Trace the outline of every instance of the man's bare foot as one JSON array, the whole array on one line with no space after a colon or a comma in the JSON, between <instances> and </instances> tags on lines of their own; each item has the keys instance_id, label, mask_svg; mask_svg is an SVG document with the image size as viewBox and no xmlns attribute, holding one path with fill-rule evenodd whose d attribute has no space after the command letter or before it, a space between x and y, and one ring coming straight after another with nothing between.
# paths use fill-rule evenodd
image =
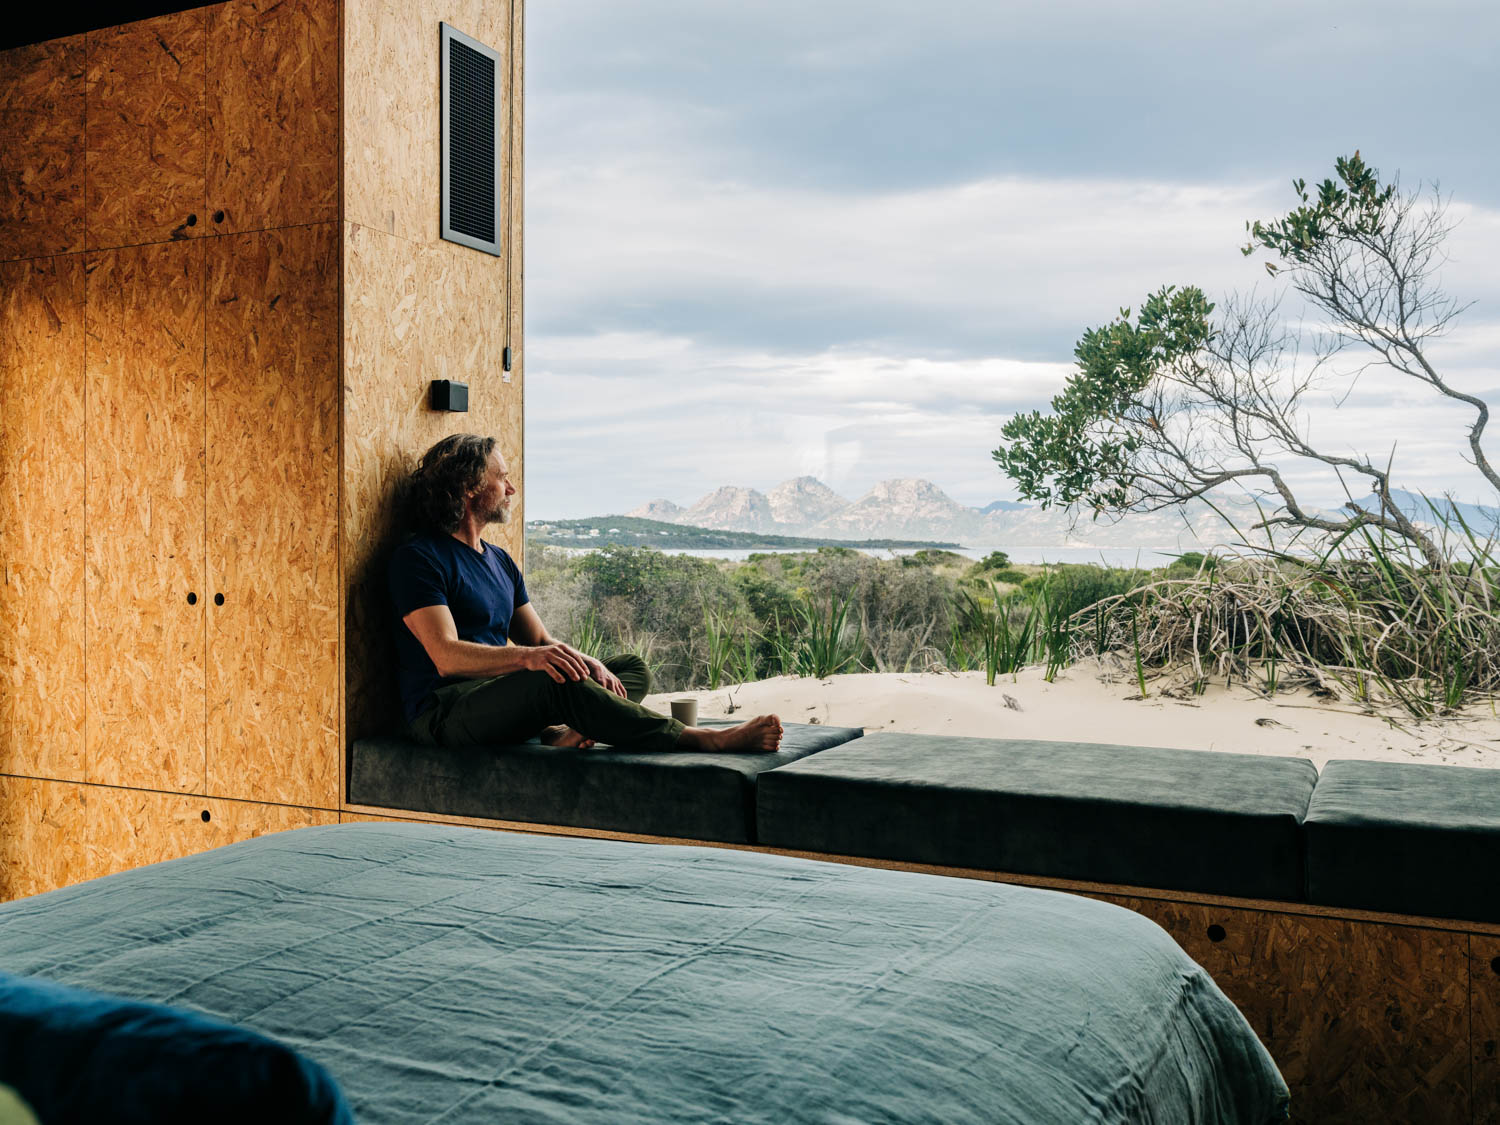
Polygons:
<instances>
[{"instance_id":1,"label":"man's bare foot","mask_svg":"<svg viewBox=\"0 0 1500 1125\"><path fill-rule=\"evenodd\" d=\"M588 749L594 745L595 741L564 725L555 725L545 728L539 735L540 741L545 744L559 747Z\"/></svg>"},{"instance_id":2,"label":"man's bare foot","mask_svg":"<svg viewBox=\"0 0 1500 1125\"><path fill-rule=\"evenodd\" d=\"M779 747L784 732L778 716L770 714L758 716L736 726L720 729L685 727L678 743L679 748L708 751L770 752Z\"/></svg>"}]
</instances>

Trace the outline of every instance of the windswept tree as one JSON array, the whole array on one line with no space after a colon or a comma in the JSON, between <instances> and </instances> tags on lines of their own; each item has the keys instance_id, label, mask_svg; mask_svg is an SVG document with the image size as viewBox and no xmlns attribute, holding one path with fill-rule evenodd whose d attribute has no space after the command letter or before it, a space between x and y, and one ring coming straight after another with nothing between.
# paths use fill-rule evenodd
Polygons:
<instances>
[{"instance_id":1,"label":"windswept tree","mask_svg":"<svg viewBox=\"0 0 1500 1125\"><path fill-rule=\"evenodd\" d=\"M1392 369L1474 409L1467 437L1472 462L1499 493L1500 478L1480 445L1489 416L1486 402L1448 382L1431 362L1428 344L1448 330L1463 309L1436 285L1444 239L1452 228L1438 191L1402 193L1398 180L1384 186L1357 153L1336 161L1336 179L1327 179L1310 194L1301 179L1293 184L1302 204L1275 222L1250 224L1245 254L1269 252L1266 268L1318 312L1329 328L1303 356L1299 338L1283 326L1278 301L1232 298L1218 311L1197 287L1167 287L1148 297L1134 320L1128 307L1111 324L1086 331L1076 347L1077 369L1048 413L1019 414L1005 425L994 458L1026 499L1100 517L1163 510L1234 482L1278 501L1255 529L1281 526L1343 538L1364 528L1381 529L1412 545L1434 567L1444 561L1438 544L1392 500L1391 467L1362 455L1333 453L1313 445L1301 407L1310 390L1349 379L1373 366ZM1373 511L1348 502L1340 519L1307 508L1288 485L1286 468L1298 459L1322 463L1340 475L1367 478L1379 506ZM1339 374L1333 361L1353 348L1361 362Z\"/></svg>"}]
</instances>

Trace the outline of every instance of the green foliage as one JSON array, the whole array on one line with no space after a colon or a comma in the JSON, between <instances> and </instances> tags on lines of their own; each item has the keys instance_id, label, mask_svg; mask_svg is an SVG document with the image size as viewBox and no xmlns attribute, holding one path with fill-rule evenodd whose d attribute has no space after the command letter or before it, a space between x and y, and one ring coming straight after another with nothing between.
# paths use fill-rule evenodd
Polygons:
<instances>
[{"instance_id":1,"label":"green foliage","mask_svg":"<svg viewBox=\"0 0 1500 1125\"><path fill-rule=\"evenodd\" d=\"M1390 218L1396 188L1394 184L1381 188L1376 170L1367 166L1356 149L1354 156L1335 159L1335 170L1338 180L1326 179L1318 186L1316 202L1311 199L1303 179L1293 180L1293 188L1304 204L1281 219L1268 223L1246 223L1251 239L1241 252L1247 256L1262 248L1272 251L1283 261L1304 265L1332 241L1339 239L1368 239L1384 230ZM1266 262L1266 270L1273 276L1279 271L1276 263Z\"/></svg>"},{"instance_id":2,"label":"green foliage","mask_svg":"<svg viewBox=\"0 0 1500 1125\"><path fill-rule=\"evenodd\" d=\"M709 609L704 610L704 630L708 653L706 665L707 687L711 690L717 690L721 685L725 671L735 653L735 637L738 626L737 614L724 615Z\"/></svg>"},{"instance_id":3,"label":"green foliage","mask_svg":"<svg viewBox=\"0 0 1500 1125\"><path fill-rule=\"evenodd\" d=\"M1200 552L1186 552L1173 560L1169 566L1170 570L1184 569L1196 573L1200 568L1206 571L1212 571L1218 564L1218 558L1212 555L1205 555Z\"/></svg>"},{"instance_id":4,"label":"green foliage","mask_svg":"<svg viewBox=\"0 0 1500 1125\"><path fill-rule=\"evenodd\" d=\"M978 666L979 658L969 639L968 631L962 618L958 613L951 621L948 639L943 652L943 664L949 670L955 672L968 671ZM959 594L960 602L966 591Z\"/></svg>"},{"instance_id":5,"label":"green foliage","mask_svg":"<svg viewBox=\"0 0 1500 1125\"><path fill-rule=\"evenodd\" d=\"M795 606L797 621L797 633L791 641L790 653L794 671L800 675L822 678L857 669L857 661L862 648L862 640L858 624L849 620L849 601L837 601L830 597L815 602L810 598L799 599Z\"/></svg>"},{"instance_id":6,"label":"green foliage","mask_svg":"<svg viewBox=\"0 0 1500 1125\"><path fill-rule=\"evenodd\" d=\"M1032 658L1041 611L1039 600L1015 593L1004 595L992 584L988 598L967 589L959 591L958 603L967 631L977 640L977 653L983 662L987 685L993 686L998 674L1014 674Z\"/></svg>"},{"instance_id":7,"label":"green foliage","mask_svg":"<svg viewBox=\"0 0 1500 1125\"><path fill-rule=\"evenodd\" d=\"M647 594L668 572L673 558L658 551L640 547L609 546L582 556L580 569L591 582L595 593L601 597L620 596L634 598ZM689 564L700 561L688 559Z\"/></svg>"},{"instance_id":8,"label":"green foliage","mask_svg":"<svg viewBox=\"0 0 1500 1125\"><path fill-rule=\"evenodd\" d=\"M747 564L734 570L730 579L731 584L739 593L747 605L751 615L757 620L765 622L777 618L791 620L794 592L791 586L778 575L774 576L755 564L768 556L752 556Z\"/></svg>"},{"instance_id":9,"label":"green foliage","mask_svg":"<svg viewBox=\"0 0 1500 1125\"><path fill-rule=\"evenodd\" d=\"M966 557L950 550L942 549L920 549L909 555L899 557L903 566L918 566L931 567L943 565L967 565L969 561Z\"/></svg>"},{"instance_id":10,"label":"green foliage","mask_svg":"<svg viewBox=\"0 0 1500 1125\"><path fill-rule=\"evenodd\" d=\"M1048 601L1062 617L1067 618L1104 600L1128 592L1141 583L1143 572L1104 567L1097 564L1058 564L1042 574L1025 579L1022 584L1022 591L1034 595L1045 595Z\"/></svg>"},{"instance_id":11,"label":"green foliage","mask_svg":"<svg viewBox=\"0 0 1500 1125\"><path fill-rule=\"evenodd\" d=\"M604 630L601 628L597 611L591 607L580 620L576 618L569 632L570 642L573 647L597 659L602 659L606 656L607 640Z\"/></svg>"},{"instance_id":12,"label":"green foliage","mask_svg":"<svg viewBox=\"0 0 1500 1125\"><path fill-rule=\"evenodd\" d=\"M1018 414L1002 427L1002 436L1011 442L991 453L1001 470L1015 483L1023 499L1038 501L1043 508L1084 503L1098 512L1128 507L1137 473L1134 458L1141 446L1140 436L1125 422L1161 428L1144 393L1152 381L1174 365L1192 362L1214 335L1208 319L1214 307L1198 288L1167 286L1146 299L1134 323L1128 308L1106 327L1087 330L1075 349L1078 369L1051 403L1052 414Z\"/></svg>"},{"instance_id":13,"label":"green foliage","mask_svg":"<svg viewBox=\"0 0 1500 1125\"><path fill-rule=\"evenodd\" d=\"M971 565L963 575L962 581L984 588L993 581L1015 585L1019 585L1025 581L1027 575L1010 564L1009 556L1004 551L994 551L981 560Z\"/></svg>"},{"instance_id":14,"label":"green foliage","mask_svg":"<svg viewBox=\"0 0 1500 1125\"><path fill-rule=\"evenodd\" d=\"M596 614L608 649L634 651L646 656L661 690L677 690L703 681L709 663L715 659L704 631L705 612L729 617L744 606L744 599L726 574L707 560L671 555L645 548L610 547L578 557L572 564L577 600Z\"/></svg>"}]
</instances>

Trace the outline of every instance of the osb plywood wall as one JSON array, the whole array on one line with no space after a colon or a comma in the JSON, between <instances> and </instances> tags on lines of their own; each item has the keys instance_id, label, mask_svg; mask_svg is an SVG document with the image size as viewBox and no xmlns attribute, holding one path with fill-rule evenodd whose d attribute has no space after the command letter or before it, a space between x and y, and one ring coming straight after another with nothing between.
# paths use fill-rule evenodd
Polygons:
<instances>
[{"instance_id":1,"label":"osb plywood wall","mask_svg":"<svg viewBox=\"0 0 1500 1125\"><path fill-rule=\"evenodd\" d=\"M344 34L345 98L344 186L345 202L343 562L347 586L345 621L347 736L350 740L401 725L393 671L392 623L384 589L384 562L401 535L393 505L399 483L430 444L454 432L496 436L521 494L509 526L491 528L485 535L521 560L524 528L521 147L521 3L517 0L362 0L347 5ZM508 154L508 225L503 256L496 257L440 240L440 20L498 50L509 93L502 150ZM426 409L429 382L441 378L466 381L471 389L468 413L440 414ZM508 341L512 349L513 370L502 372L502 352Z\"/></svg>"},{"instance_id":2,"label":"osb plywood wall","mask_svg":"<svg viewBox=\"0 0 1500 1125\"><path fill-rule=\"evenodd\" d=\"M522 482L521 0L234 0L0 54L0 539L0 897L28 892L229 839L210 824L285 825L322 820L341 807L346 738L396 722L382 560L398 533L391 504L399 480L431 442L460 429L495 435ZM503 58L506 243L501 258L439 240L439 21L495 47ZM432 378L468 381L471 412L441 415L426 407ZM520 558L523 512L491 536Z\"/></svg>"},{"instance_id":3,"label":"osb plywood wall","mask_svg":"<svg viewBox=\"0 0 1500 1125\"><path fill-rule=\"evenodd\" d=\"M282 825L334 821L341 802L338 537L341 241L339 218L339 0L233 0L0 54L0 493L0 896L14 896Z\"/></svg>"}]
</instances>

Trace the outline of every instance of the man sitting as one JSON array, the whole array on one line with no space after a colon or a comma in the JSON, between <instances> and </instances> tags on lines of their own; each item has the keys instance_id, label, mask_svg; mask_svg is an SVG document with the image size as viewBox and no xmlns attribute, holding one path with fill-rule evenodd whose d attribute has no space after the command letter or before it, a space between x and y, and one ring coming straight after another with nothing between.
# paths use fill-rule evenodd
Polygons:
<instances>
[{"instance_id":1,"label":"man sitting","mask_svg":"<svg viewBox=\"0 0 1500 1125\"><path fill-rule=\"evenodd\" d=\"M515 489L494 438L459 434L441 440L425 453L409 482L409 515L423 529L396 549L389 568L403 706L412 735L429 746L513 743L539 735L550 744L587 747L597 740L633 750L774 751L783 738L778 716L765 714L725 730L690 727L639 705L650 686L650 673L641 658L625 654L603 662L551 637L530 602L520 571L506 551L480 539L487 524L508 522Z\"/></svg>"}]
</instances>

